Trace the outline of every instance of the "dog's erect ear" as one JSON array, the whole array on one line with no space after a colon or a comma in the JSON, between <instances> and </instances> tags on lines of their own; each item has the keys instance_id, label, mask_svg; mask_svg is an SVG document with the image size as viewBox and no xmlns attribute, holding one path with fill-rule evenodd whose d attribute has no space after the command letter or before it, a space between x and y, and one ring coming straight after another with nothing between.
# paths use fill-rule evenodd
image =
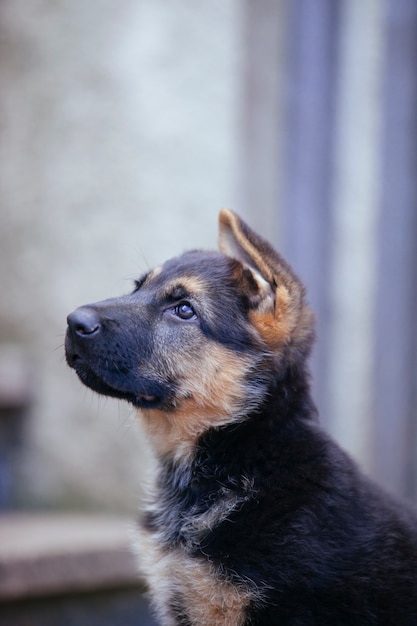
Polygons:
<instances>
[{"instance_id":1,"label":"dog's erect ear","mask_svg":"<svg viewBox=\"0 0 417 626\"><path fill-rule=\"evenodd\" d=\"M259 272L266 281L272 285L274 282L273 272L268 261L269 257L277 255L270 245L249 228L246 223L230 210L222 209L219 215L219 245L220 251L227 255L239 260L244 264Z\"/></svg>"},{"instance_id":2,"label":"dog's erect ear","mask_svg":"<svg viewBox=\"0 0 417 626\"><path fill-rule=\"evenodd\" d=\"M247 266L261 276L263 280L268 282L272 289L283 284L291 288L293 292L299 292L300 296L304 295L305 289L301 282L284 259L275 251L271 245L255 232L235 213L227 209L222 209L219 216L219 250L226 255L239 260L242 264Z\"/></svg>"},{"instance_id":3,"label":"dog's erect ear","mask_svg":"<svg viewBox=\"0 0 417 626\"><path fill-rule=\"evenodd\" d=\"M309 352L313 333L313 315L304 300L305 292L304 286L283 258L274 250L270 244L252 230L237 214L224 208L219 214L219 248L222 253L238 260L244 267L249 268L259 288L258 301L251 299L252 302L256 302L252 315L252 321L266 342L273 350L285 344L296 344L298 349L305 353Z\"/></svg>"}]
</instances>

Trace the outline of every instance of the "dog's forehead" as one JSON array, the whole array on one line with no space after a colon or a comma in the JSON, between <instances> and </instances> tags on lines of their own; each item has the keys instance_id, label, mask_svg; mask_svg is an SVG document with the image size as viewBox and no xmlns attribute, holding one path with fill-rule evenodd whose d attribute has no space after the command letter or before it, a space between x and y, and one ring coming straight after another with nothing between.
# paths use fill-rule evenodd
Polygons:
<instances>
[{"instance_id":1,"label":"dog's forehead","mask_svg":"<svg viewBox=\"0 0 417 626\"><path fill-rule=\"evenodd\" d=\"M162 265L157 267L149 272L146 279L146 283L156 288L165 288L169 285L175 286L177 283L183 285L185 289L193 293L203 292L208 290L212 287L218 289L222 283L229 282L232 272L230 259L221 253L200 251L193 251L184 253L180 256L168 260Z\"/></svg>"}]
</instances>

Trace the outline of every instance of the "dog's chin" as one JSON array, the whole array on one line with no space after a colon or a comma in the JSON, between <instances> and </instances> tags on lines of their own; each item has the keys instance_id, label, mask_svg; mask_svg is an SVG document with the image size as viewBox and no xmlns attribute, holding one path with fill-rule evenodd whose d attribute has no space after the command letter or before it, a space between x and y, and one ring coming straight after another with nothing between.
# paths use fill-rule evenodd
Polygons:
<instances>
[{"instance_id":1,"label":"dog's chin","mask_svg":"<svg viewBox=\"0 0 417 626\"><path fill-rule=\"evenodd\" d=\"M155 408L163 408L167 403L167 397L160 385L146 381L141 385L142 389L132 390L132 391L124 389L122 385L118 385L116 381L108 381L98 375L89 367L84 363L79 362L71 365L76 372L82 383L94 391L102 395L115 398L126 401L132 404L137 408L144 408L148 409ZM161 387L156 391L155 386Z\"/></svg>"}]
</instances>

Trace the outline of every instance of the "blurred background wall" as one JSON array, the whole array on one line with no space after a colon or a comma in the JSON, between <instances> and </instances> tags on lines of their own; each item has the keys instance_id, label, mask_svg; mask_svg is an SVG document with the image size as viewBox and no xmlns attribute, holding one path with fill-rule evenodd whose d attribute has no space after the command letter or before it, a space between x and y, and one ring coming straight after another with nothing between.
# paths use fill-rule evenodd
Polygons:
<instances>
[{"instance_id":1,"label":"blurred background wall","mask_svg":"<svg viewBox=\"0 0 417 626\"><path fill-rule=\"evenodd\" d=\"M282 250L308 286L311 301L317 313L319 341L312 360L314 393L325 425L374 477L396 492L417 498L417 4L412 0L215 0L208 2L147 0L3 0L0 6L0 286L0 369L6 414L13 384L28 403L21 425L10 437L10 414L0 425L2 452L0 491L3 507L78 508L135 511L150 457L134 412L125 404L100 398L83 388L64 362L63 346L66 314L79 305L129 291L133 279L149 267L190 247L215 247L218 211L223 205L235 209Z\"/></svg>"}]
</instances>

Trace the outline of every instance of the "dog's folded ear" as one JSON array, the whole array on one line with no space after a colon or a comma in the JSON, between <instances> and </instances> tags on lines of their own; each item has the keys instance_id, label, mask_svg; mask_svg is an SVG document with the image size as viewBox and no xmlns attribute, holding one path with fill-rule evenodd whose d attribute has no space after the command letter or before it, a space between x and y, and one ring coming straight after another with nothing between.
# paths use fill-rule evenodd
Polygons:
<instances>
[{"instance_id":1,"label":"dog's folded ear","mask_svg":"<svg viewBox=\"0 0 417 626\"><path fill-rule=\"evenodd\" d=\"M312 312L305 301L305 290L304 286L285 260L275 251L271 245L256 233L235 213L227 209L222 209L219 216L219 248L222 253L239 261L246 270L251 272L252 279L258 287L256 297L252 292L250 300L253 305L252 321L269 347L275 350L285 344L295 346L305 354L309 352L312 341L314 321Z\"/></svg>"}]
</instances>

